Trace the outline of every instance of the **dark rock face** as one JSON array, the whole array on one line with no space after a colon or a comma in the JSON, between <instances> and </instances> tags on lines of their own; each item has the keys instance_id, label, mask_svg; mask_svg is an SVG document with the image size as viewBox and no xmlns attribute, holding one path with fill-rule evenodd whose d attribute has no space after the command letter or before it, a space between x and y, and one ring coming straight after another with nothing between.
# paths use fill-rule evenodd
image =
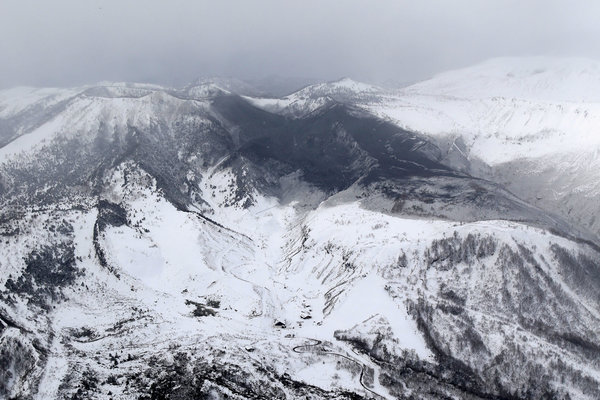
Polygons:
<instances>
[{"instance_id":1,"label":"dark rock face","mask_svg":"<svg viewBox=\"0 0 600 400\"><path fill-rule=\"evenodd\" d=\"M277 192L273 187L278 177L301 170L304 179L330 193L345 189L361 178L367 182L394 177L443 175L454 175L451 170L439 163L439 149L424 138L342 104L328 106L300 119L289 118L260 110L237 96L221 96L214 99L212 114L193 109L183 110L169 122L159 122L143 127L128 126L125 130L112 131L101 121L96 132L86 132L92 139L75 138L57 140L47 148L41 158L7 163L2 170L4 199L12 203L27 200L50 204L62 198L95 194L102 188L102 178L107 170L127 161L133 161L156 180L156 184L175 205L184 210L189 203L198 183L190 180L187 172L211 165L226 156L230 159L223 166L238 165L236 187L244 192L237 195L238 200L252 189L243 187L249 184L263 191ZM258 172L254 180L241 176L242 169ZM190 122L201 119L203 124ZM37 189L45 186L43 193Z\"/></svg>"},{"instance_id":2,"label":"dark rock face","mask_svg":"<svg viewBox=\"0 0 600 400\"><path fill-rule=\"evenodd\" d=\"M251 106L238 97L222 97L215 100L215 107L239 129L239 154L258 164L278 164L284 173L301 170L306 180L327 191L333 192L345 189L361 178L380 179L391 177L440 175L453 175L452 171L438 162L439 150L424 138L378 119L366 113L341 104L328 105L302 118L296 119L270 114Z\"/></svg>"},{"instance_id":3,"label":"dark rock face","mask_svg":"<svg viewBox=\"0 0 600 400\"><path fill-rule=\"evenodd\" d=\"M61 288L66 286L72 284L79 275L79 271L74 266L75 262L73 245L67 244L56 244L53 246L43 246L39 249L35 250L30 253L25 261L26 267L24 273L15 281L9 278L6 283L6 289L9 293L22 294L27 294L32 302L44 308L50 307L51 304L61 298Z\"/></svg>"},{"instance_id":4,"label":"dark rock face","mask_svg":"<svg viewBox=\"0 0 600 400\"><path fill-rule=\"evenodd\" d=\"M103 199L99 201L97 206L98 214L96 222L94 226L93 241L95 252L100 264L118 276L118 274L113 267L109 265L106 255L101 243L101 237L105 229L109 226L121 226L127 224L127 214L125 209L119 205L115 204Z\"/></svg>"},{"instance_id":5,"label":"dark rock face","mask_svg":"<svg viewBox=\"0 0 600 400\"><path fill-rule=\"evenodd\" d=\"M100 231L104 230L108 225L117 226L121 226L127 223L127 214L125 209L121 206L117 204L108 201L103 199L99 201L97 208L98 208L97 226Z\"/></svg>"},{"instance_id":6,"label":"dark rock face","mask_svg":"<svg viewBox=\"0 0 600 400\"><path fill-rule=\"evenodd\" d=\"M11 394L10 390L13 383L30 379L34 381L36 377L30 376L31 371L34 369L38 361L38 356L36 350L24 339L16 335L3 335L0 338L0 397L6 398Z\"/></svg>"}]
</instances>

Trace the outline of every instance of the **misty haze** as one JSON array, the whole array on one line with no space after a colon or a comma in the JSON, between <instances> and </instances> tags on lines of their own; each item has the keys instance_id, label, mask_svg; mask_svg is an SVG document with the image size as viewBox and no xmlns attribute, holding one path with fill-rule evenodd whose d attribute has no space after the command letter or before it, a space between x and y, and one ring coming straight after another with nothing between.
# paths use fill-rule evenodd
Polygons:
<instances>
[{"instance_id":1,"label":"misty haze","mask_svg":"<svg viewBox=\"0 0 600 400\"><path fill-rule=\"evenodd\" d=\"M545 399L600 399L600 71L599 24L600 6L586 1L304 1L56 1L52 2L3 0L0 7L0 399Z\"/></svg>"}]
</instances>

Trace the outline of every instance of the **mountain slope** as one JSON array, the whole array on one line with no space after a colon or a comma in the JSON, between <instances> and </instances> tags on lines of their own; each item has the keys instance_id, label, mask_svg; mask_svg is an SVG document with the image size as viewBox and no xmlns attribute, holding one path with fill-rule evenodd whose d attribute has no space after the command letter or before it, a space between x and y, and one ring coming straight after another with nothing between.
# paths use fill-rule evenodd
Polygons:
<instances>
[{"instance_id":1,"label":"mountain slope","mask_svg":"<svg viewBox=\"0 0 600 400\"><path fill-rule=\"evenodd\" d=\"M596 398L600 391L598 246L583 230L516 197L501 186L457 170L432 139L366 113L364 99L376 96L369 88L343 81L307 89L315 98L330 97L321 106L296 112L262 110L255 100L237 96L209 82L179 90L139 85L115 84L39 94L3 105L11 142L0 148L0 365L0 396L11 398L366 398L487 399ZM26 113L39 107L43 119L29 120Z\"/></svg>"},{"instance_id":2,"label":"mountain slope","mask_svg":"<svg viewBox=\"0 0 600 400\"><path fill-rule=\"evenodd\" d=\"M600 138L596 133L600 124L600 111L597 94L600 87L600 67L596 61L583 59L531 57L494 59L475 66L441 74L430 79L396 91L386 90L370 87L362 88L358 83L345 86L337 100L363 108L408 130L428 136L441 149L443 162L471 175L498 182L528 202L555 213L598 236L600 232L600 221L593 217L600 211L594 199L598 194L598 153ZM304 115L320 105L331 103L335 85L331 83L316 86L281 99L255 99L254 104L269 110L288 115Z\"/></svg>"},{"instance_id":3,"label":"mountain slope","mask_svg":"<svg viewBox=\"0 0 600 400\"><path fill-rule=\"evenodd\" d=\"M600 231L599 222L589 216L598 214L598 204L592 200L598 195L598 160L597 153L600 146L600 137L596 134L600 125L600 111L597 94L600 84L600 69L596 61L580 59L529 58L525 59L498 59L473 67L446 73L407 88L378 102L367 104L367 108L398 123L401 127L437 137L437 141L449 161L455 160L469 173L502 183L519 196L543 208L560 214L597 235Z\"/></svg>"}]
</instances>

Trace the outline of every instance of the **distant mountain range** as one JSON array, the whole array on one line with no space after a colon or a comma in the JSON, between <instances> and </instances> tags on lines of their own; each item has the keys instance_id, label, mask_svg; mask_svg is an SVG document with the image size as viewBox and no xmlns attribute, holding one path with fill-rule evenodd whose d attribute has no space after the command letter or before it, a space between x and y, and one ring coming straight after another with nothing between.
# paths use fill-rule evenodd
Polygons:
<instances>
[{"instance_id":1,"label":"distant mountain range","mask_svg":"<svg viewBox=\"0 0 600 400\"><path fill-rule=\"evenodd\" d=\"M355 399L596 399L600 397L600 207L600 134L600 66L592 60L506 57L442 75L401 89L387 89L347 79L310 85L283 97L271 97L241 80L203 79L179 89L144 84L108 83L65 89L14 88L0 94L0 399L255 399L260 398Z\"/></svg>"}]
</instances>

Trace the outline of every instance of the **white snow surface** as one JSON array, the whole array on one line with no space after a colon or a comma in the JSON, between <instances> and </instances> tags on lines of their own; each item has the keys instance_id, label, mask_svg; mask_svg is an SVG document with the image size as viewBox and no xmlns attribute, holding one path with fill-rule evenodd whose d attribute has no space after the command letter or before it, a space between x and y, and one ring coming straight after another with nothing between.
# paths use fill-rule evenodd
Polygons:
<instances>
[{"instance_id":1,"label":"white snow surface","mask_svg":"<svg viewBox=\"0 0 600 400\"><path fill-rule=\"evenodd\" d=\"M192 213L178 211L152 187L134 187L129 173L129 183L124 183L122 171L118 168L113 177L114 185L103 195L126 206L129 226L109 227L100 238L110 263L122 276L118 281L95 262L90 241L95 215L91 214L71 217L78 221L76 254L82 257L89 289L55 312L52 323L57 331L91 326L99 334L123 320L122 335L107 335L91 343L75 343L77 348L86 352L113 352L120 350L136 354L166 350L171 342L192 350L211 342L215 347L251 348L264 357L275 357L272 362L280 372L329 390L339 388L361 392L358 373L335 367L336 354L343 354L377 371L377 365L334 337L335 331L355 329L383 317L389 324L396 351L411 351L424 361L434 361L432 354L406 307L406 301L419 297L418 293L436 301L440 287L468 268L474 268L469 280L463 283L474 299L466 311L474 318L485 318L505 325L505 332L518 332L518 327L494 315L482 315L477 308L503 279L502 272L487 268L494 260L480 260L480 267L460 267L445 274L429 268L421 258L433 240L479 232L516 248L517 243L526 242L545 254L552 242L569 248L573 245L567 240L549 235L544 231L513 222L491 221L462 224L448 221L407 218L366 210L357 202L325 202L311 211L292 204L282 204L273 198L259 197L256 204L247 210L219 205L222 198L209 196L215 211L211 216L226 227L219 227ZM43 397L52 398L58 389L57 382L68 364L59 342L48 362L54 369L45 371ZM186 300L204 303L210 299L221 302L215 317L196 318L191 314L193 307ZM326 343L332 354L292 352L293 347L310 343L316 339ZM227 187L228 175L227 171L205 175L207 189ZM504 334L496 337L492 333L487 344L494 357L502 351ZM400 253L408 254L410 266L399 273L395 265ZM547 274L559 283L563 280L557 271L548 270ZM390 397L378 383L374 389L384 397ZM278 320L286 325L285 330L273 327ZM537 343L540 339L530 335L529 340Z\"/></svg>"},{"instance_id":2,"label":"white snow surface","mask_svg":"<svg viewBox=\"0 0 600 400\"><path fill-rule=\"evenodd\" d=\"M283 98L243 97L259 108L296 116L303 116L333 101L345 101L364 108L407 129L436 137L461 136L468 148L467 157L480 159L491 166L524 158L530 159L595 150L600 147L600 63L594 60L571 58L526 57L522 58L497 58L474 66L440 74L430 79L399 90L387 90L346 78L336 81L311 85ZM63 122L70 130L75 118L83 113L92 116L89 122L93 124L95 112L88 103L92 98L97 111L112 112L100 104L102 98L86 95L86 89L110 91L116 96L140 96L137 102L132 98L125 98L121 108L131 110L130 115L151 115L144 104L153 98L172 103L182 102L168 93L168 89L153 85L105 83L101 85L69 89L48 89L18 88L0 91L0 118L8 118L35 106L46 107L74 96L79 98L65 114L74 116ZM208 79L187 88L185 95L201 100L220 94L230 92ZM23 132L23 142L4 150L0 156L6 157L45 138L43 125L30 132Z\"/></svg>"},{"instance_id":3,"label":"white snow surface","mask_svg":"<svg viewBox=\"0 0 600 400\"><path fill-rule=\"evenodd\" d=\"M281 99L249 99L255 105L271 111L299 115L304 115L327 103L329 99L337 97L391 121L405 129L438 137L451 136L463 138L469 150L468 157L480 159L491 166L523 158L537 158L569 153L584 152L600 147L600 63L594 60L574 58L525 57L521 58L498 58L470 67L439 74L430 79L399 90L387 90L345 79L335 82L309 86Z\"/></svg>"},{"instance_id":4,"label":"white snow surface","mask_svg":"<svg viewBox=\"0 0 600 400\"><path fill-rule=\"evenodd\" d=\"M368 84L355 81L349 78L344 78L335 81L310 85L291 94L282 98L261 98L246 96L243 97L256 106L272 112L276 112L298 117L304 116L333 101L342 99L356 101L360 99L361 101L384 92L384 89Z\"/></svg>"},{"instance_id":5,"label":"white snow surface","mask_svg":"<svg viewBox=\"0 0 600 400\"><path fill-rule=\"evenodd\" d=\"M480 99L487 97L503 97L556 102L592 103L600 101L600 62L591 59L577 58L529 57L506 57L492 59L471 67L441 73L428 80L412 85L400 91L404 93Z\"/></svg>"},{"instance_id":6,"label":"white snow surface","mask_svg":"<svg viewBox=\"0 0 600 400\"><path fill-rule=\"evenodd\" d=\"M361 391L355 376L343 370L334 377L325 359L297 354L290 349L314 338L331 344L338 353L351 353L348 345L335 339L335 331L352 329L377 316L385 316L401 349L414 351L420 359L432 361L432 353L407 310L407 301L418 297L417 292L435 299L439 288L454 276L429 270L421 260L432 240L478 232L515 248L523 242L549 255L553 242L570 249L573 242L518 223L502 221L465 223L411 218L366 210L358 201L341 203L324 202L313 209L299 201L288 203L257 195L255 204L248 209L223 206L232 172L215 168L203 172L202 195L212 212L208 215L223 226L215 225L198 215L179 211L154 187L136 186L135 179L126 184L119 166L103 196L126 207L129 224L107 228L100 239L109 263L122 275L120 280L98 264L91 241L96 214L70 210L65 217L74 222L78 268L85 268L87 290L76 288L68 297L76 298L51 314L55 332L91 326L101 336L97 341L74 344L87 354L123 350L139 354L165 350L174 342L184 347L205 346L208 337L220 346L257 347L257 356L286 358L273 363L295 378L329 389L341 387ZM353 97L357 104L408 129L436 136L461 135L467 143L470 155L493 165L517 159L597 152L600 145L600 70L592 60L498 59L467 69L449 72L396 92L387 92L375 87L346 80L308 87L282 99L247 98L257 106L280 112L295 106L295 115L315 110L340 92ZM80 95L83 89L42 89L20 88L0 92L0 118L8 118L40 102L50 104L78 96L64 111L0 149L0 162L24 155L32 155L55 137L93 139L86 136L101 120L109 122L108 130L119 132L130 124L151 126L156 111L186 106L207 107L204 101L179 99L157 88L132 87L145 90L140 97L110 98ZM23 258L34 243L48 241L34 210L25 218L32 233L23 244L10 241L0 251L0 284L24 267ZM503 279L500 272L484 268L495 263L493 258L476 265L463 285L473 293L473 303L466 306L472 318L483 318L474 304L484 304ZM53 398L70 362L57 334L37 398ZM186 299L201 303L217 299L221 304L215 317L196 319ZM494 356L502 352L504 335L491 335L487 344ZM221 89L216 86L195 87L189 93L202 99ZM557 270L545 271L568 295L573 293ZM401 253L408 255L410 267L399 273L393 268ZM517 327L494 315L486 316L509 331L518 332ZM119 321L123 335L104 334ZM530 335L529 343L545 344L540 338ZM597 307L579 299L592 314ZM287 329L274 329L275 322L284 322ZM36 316L28 316L34 331ZM589 374L598 377L598 371L590 368Z\"/></svg>"},{"instance_id":7,"label":"white snow surface","mask_svg":"<svg viewBox=\"0 0 600 400\"><path fill-rule=\"evenodd\" d=\"M0 90L0 118L7 118L32 106L37 104L46 107L66 99L81 92L83 88L62 89L54 88L17 87L12 89Z\"/></svg>"},{"instance_id":8,"label":"white snow surface","mask_svg":"<svg viewBox=\"0 0 600 400\"><path fill-rule=\"evenodd\" d=\"M509 58L495 59L473 67L444 73L423 82L410 86L370 104L363 104L366 108L383 117L388 118L407 129L433 135L461 136L470 149L470 155L493 165L521 158L534 158L560 153L588 150L590 146L600 147L600 63L583 59Z\"/></svg>"},{"instance_id":9,"label":"white snow surface","mask_svg":"<svg viewBox=\"0 0 600 400\"><path fill-rule=\"evenodd\" d=\"M19 94L14 101L7 101L13 113L23 113L32 105L44 104L57 98L65 99L74 95L61 112L52 115L47 119L25 131L19 132L20 136L0 148L0 163L22 156L32 155L58 138L65 140L76 138L84 142L94 140L103 128L106 137L115 134L124 135L131 126L139 128L149 128L163 120L171 124L178 107L193 107L205 111L207 106L206 101L181 99L162 90L135 85L116 84L112 86L96 86L88 89L102 92L87 92L83 90L60 90L42 89L36 90L25 88L14 89ZM14 90L0 92L0 99L9 97Z\"/></svg>"}]
</instances>

